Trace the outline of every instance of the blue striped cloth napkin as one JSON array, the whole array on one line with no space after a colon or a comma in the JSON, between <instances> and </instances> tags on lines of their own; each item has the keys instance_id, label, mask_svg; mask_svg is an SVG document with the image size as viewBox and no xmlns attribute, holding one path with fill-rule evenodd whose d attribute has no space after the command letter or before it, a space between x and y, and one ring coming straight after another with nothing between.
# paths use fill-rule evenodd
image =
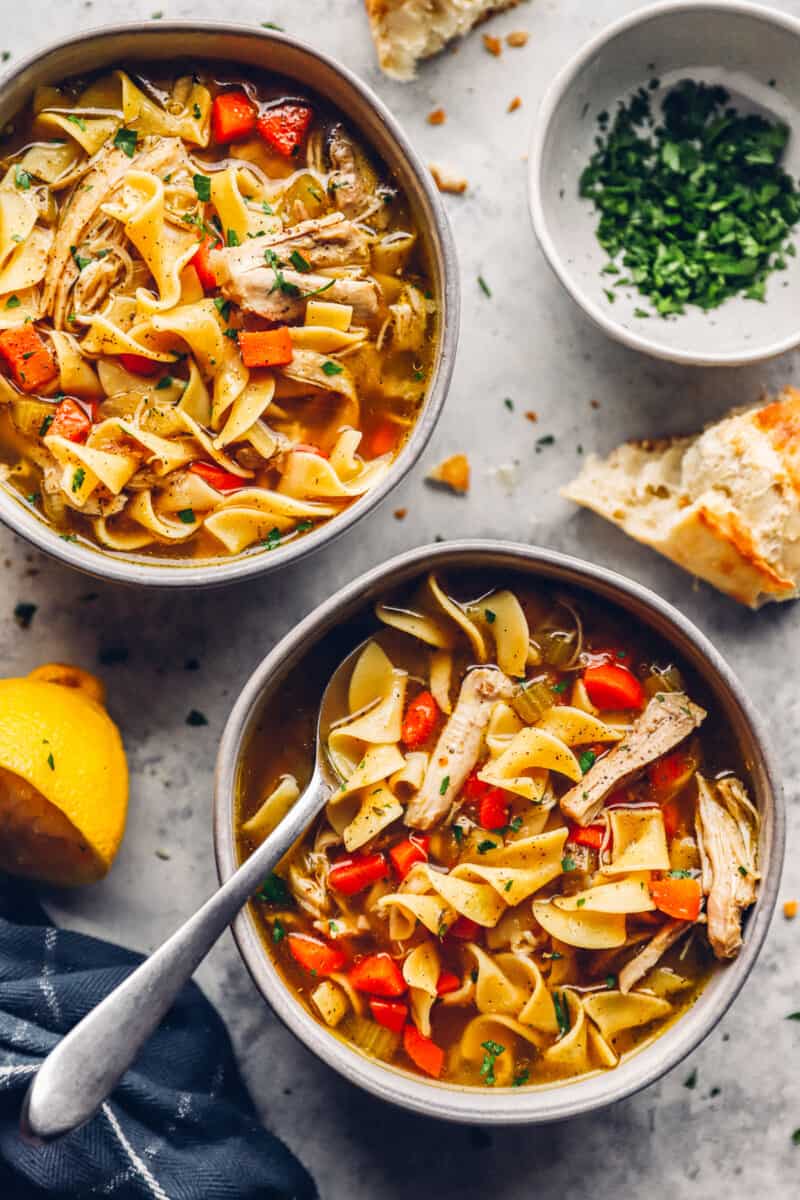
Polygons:
<instances>
[{"instance_id":1,"label":"blue striped cloth napkin","mask_svg":"<svg viewBox=\"0 0 800 1200\"><path fill-rule=\"evenodd\" d=\"M97 939L52 927L26 887L0 880L0 1197L4 1200L77 1200L107 1196L117 1200L316 1200L315 1184L285 1146L261 1125L235 1063L229 1039L221 1019L196 985L188 985L111 1097L86 1127L43 1147L25 1142L18 1133L19 1110L37 1065L62 1035L132 971L142 956Z\"/></svg>"}]
</instances>

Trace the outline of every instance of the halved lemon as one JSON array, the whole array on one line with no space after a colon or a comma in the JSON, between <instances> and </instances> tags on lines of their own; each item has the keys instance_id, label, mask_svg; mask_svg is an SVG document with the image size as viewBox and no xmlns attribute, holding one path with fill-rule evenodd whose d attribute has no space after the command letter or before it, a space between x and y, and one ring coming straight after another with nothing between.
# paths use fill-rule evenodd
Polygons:
<instances>
[{"instance_id":1,"label":"halved lemon","mask_svg":"<svg viewBox=\"0 0 800 1200\"><path fill-rule=\"evenodd\" d=\"M76 885L94 881L107 874L124 834L128 794L127 764L119 731L104 707L103 683L82 670L61 664L50 664L36 669L29 677L0 680L0 870L59 885Z\"/></svg>"}]
</instances>

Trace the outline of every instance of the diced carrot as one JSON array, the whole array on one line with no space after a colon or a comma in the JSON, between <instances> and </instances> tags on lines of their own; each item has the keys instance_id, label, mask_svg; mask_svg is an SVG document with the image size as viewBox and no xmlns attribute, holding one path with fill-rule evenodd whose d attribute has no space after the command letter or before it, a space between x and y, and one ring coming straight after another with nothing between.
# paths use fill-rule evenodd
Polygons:
<instances>
[{"instance_id":1,"label":"diced carrot","mask_svg":"<svg viewBox=\"0 0 800 1200\"><path fill-rule=\"evenodd\" d=\"M428 855L429 837L421 834L415 834L394 846L389 852L390 858L400 879L405 878L412 866L417 863L427 861Z\"/></svg>"},{"instance_id":2,"label":"diced carrot","mask_svg":"<svg viewBox=\"0 0 800 1200\"><path fill-rule=\"evenodd\" d=\"M361 892L375 882L386 877L389 868L382 853L353 855L334 863L329 872L328 878L331 886L341 894L350 896Z\"/></svg>"},{"instance_id":3,"label":"diced carrot","mask_svg":"<svg viewBox=\"0 0 800 1200\"><path fill-rule=\"evenodd\" d=\"M122 353L118 356L121 364L127 371L133 374L144 377L150 377L157 373L161 367L161 363L135 353Z\"/></svg>"},{"instance_id":4,"label":"diced carrot","mask_svg":"<svg viewBox=\"0 0 800 1200\"><path fill-rule=\"evenodd\" d=\"M246 485L246 481L240 477L233 474L213 463L208 463L201 461L190 463L189 470L202 478L213 488L221 492L227 492L240 489Z\"/></svg>"},{"instance_id":5,"label":"diced carrot","mask_svg":"<svg viewBox=\"0 0 800 1200\"><path fill-rule=\"evenodd\" d=\"M331 945L321 939L308 934L298 933L289 933L288 938L289 949L293 958L304 968L321 976L327 975L342 968L346 960L345 955L341 949Z\"/></svg>"},{"instance_id":6,"label":"diced carrot","mask_svg":"<svg viewBox=\"0 0 800 1200\"><path fill-rule=\"evenodd\" d=\"M439 712L438 706L430 691L422 691L409 704L403 720L401 732L401 739L406 746L410 748L417 747L427 741L434 729Z\"/></svg>"},{"instance_id":7,"label":"diced carrot","mask_svg":"<svg viewBox=\"0 0 800 1200\"><path fill-rule=\"evenodd\" d=\"M605 830L603 825L596 825L580 826L576 824L571 824L568 829L567 842L585 846L599 851L603 842Z\"/></svg>"},{"instance_id":8,"label":"diced carrot","mask_svg":"<svg viewBox=\"0 0 800 1200\"><path fill-rule=\"evenodd\" d=\"M216 96L212 106L211 123L214 142L225 144L245 138L256 128L257 110L244 91L231 91Z\"/></svg>"},{"instance_id":9,"label":"diced carrot","mask_svg":"<svg viewBox=\"0 0 800 1200\"><path fill-rule=\"evenodd\" d=\"M669 839L675 837L680 824L680 813L678 807L673 800L662 806L661 810L664 822L665 832Z\"/></svg>"},{"instance_id":10,"label":"diced carrot","mask_svg":"<svg viewBox=\"0 0 800 1200\"><path fill-rule=\"evenodd\" d=\"M464 784L464 791L468 799L473 802L478 802L492 789L492 785L486 783L478 778L478 773L481 767L476 767L470 774Z\"/></svg>"},{"instance_id":11,"label":"diced carrot","mask_svg":"<svg viewBox=\"0 0 800 1200\"><path fill-rule=\"evenodd\" d=\"M473 940L478 937L480 930L480 926L473 920L461 914L452 925L448 929L447 936L453 936L461 940Z\"/></svg>"},{"instance_id":12,"label":"diced carrot","mask_svg":"<svg viewBox=\"0 0 800 1200\"><path fill-rule=\"evenodd\" d=\"M420 1033L413 1024L408 1023L405 1028L403 1038L404 1048L410 1059L419 1069L435 1078L440 1077L444 1063L444 1051L431 1040Z\"/></svg>"},{"instance_id":13,"label":"diced carrot","mask_svg":"<svg viewBox=\"0 0 800 1200\"><path fill-rule=\"evenodd\" d=\"M293 361L293 343L287 325L270 330L244 331L239 332L238 342L243 362L248 368L254 368L287 365Z\"/></svg>"},{"instance_id":14,"label":"diced carrot","mask_svg":"<svg viewBox=\"0 0 800 1200\"><path fill-rule=\"evenodd\" d=\"M369 1006L374 1020L379 1024L395 1032L402 1032L408 1018L408 1006L402 1002L377 999L370 999Z\"/></svg>"},{"instance_id":15,"label":"diced carrot","mask_svg":"<svg viewBox=\"0 0 800 1200\"><path fill-rule=\"evenodd\" d=\"M86 441L91 430L92 421L83 408L72 397L65 397L56 407L53 420L46 431L50 435L59 436L73 443L82 443Z\"/></svg>"},{"instance_id":16,"label":"diced carrot","mask_svg":"<svg viewBox=\"0 0 800 1200\"><path fill-rule=\"evenodd\" d=\"M446 971L442 971L439 976L436 987L437 995L444 995L457 990L462 986L462 981L460 977L452 972Z\"/></svg>"},{"instance_id":17,"label":"diced carrot","mask_svg":"<svg viewBox=\"0 0 800 1200\"><path fill-rule=\"evenodd\" d=\"M211 267L209 257L210 251L221 245L221 240L207 233L201 241L197 250L191 260L191 264L195 269L203 289L207 292L216 289L217 285L216 277Z\"/></svg>"},{"instance_id":18,"label":"diced carrot","mask_svg":"<svg viewBox=\"0 0 800 1200\"><path fill-rule=\"evenodd\" d=\"M478 814L478 821L482 828L488 830L498 830L503 828L508 824L509 808L509 802L505 793L501 788L492 787L482 798L479 803Z\"/></svg>"},{"instance_id":19,"label":"diced carrot","mask_svg":"<svg viewBox=\"0 0 800 1200\"><path fill-rule=\"evenodd\" d=\"M55 379L58 369L54 356L31 322L14 328L4 329L0 335L0 354L6 362L17 385L27 393L37 392Z\"/></svg>"},{"instance_id":20,"label":"diced carrot","mask_svg":"<svg viewBox=\"0 0 800 1200\"><path fill-rule=\"evenodd\" d=\"M384 421L374 429L368 438L368 448L372 457L379 457L394 450L397 442L398 432L398 427L390 422Z\"/></svg>"},{"instance_id":21,"label":"diced carrot","mask_svg":"<svg viewBox=\"0 0 800 1200\"><path fill-rule=\"evenodd\" d=\"M666 877L650 882L649 889L652 900L660 911L676 919L694 921L698 918L701 906L702 892L700 882L695 878Z\"/></svg>"},{"instance_id":22,"label":"diced carrot","mask_svg":"<svg viewBox=\"0 0 800 1200\"><path fill-rule=\"evenodd\" d=\"M288 158L298 153L313 118L313 110L307 105L288 102L270 107L257 121L257 129L262 138L279 153Z\"/></svg>"},{"instance_id":23,"label":"diced carrot","mask_svg":"<svg viewBox=\"0 0 800 1200\"><path fill-rule=\"evenodd\" d=\"M590 700L598 709L620 709L627 710L642 708L644 701L644 693L641 683L627 668L616 664L606 664L586 668L583 679Z\"/></svg>"},{"instance_id":24,"label":"diced carrot","mask_svg":"<svg viewBox=\"0 0 800 1200\"><path fill-rule=\"evenodd\" d=\"M350 971L350 981L357 990L383 997L398 997L406 992L407 986L400 969L394 959L385 951L377 954L369 955L358 961Z\"/></svg>"},{"instance_id":25,"label":"diced carrot","mask_svg":"<svg viewBox=\"0 0 800 1200\"><path fill-rule=\"evenodd\" d=\"M648 772L649 781L653 787L661 791L679 790L693 775L696 768L696 761L681 750L676 750L658 760L649 767Z\"/></svg>"}]
</instances>

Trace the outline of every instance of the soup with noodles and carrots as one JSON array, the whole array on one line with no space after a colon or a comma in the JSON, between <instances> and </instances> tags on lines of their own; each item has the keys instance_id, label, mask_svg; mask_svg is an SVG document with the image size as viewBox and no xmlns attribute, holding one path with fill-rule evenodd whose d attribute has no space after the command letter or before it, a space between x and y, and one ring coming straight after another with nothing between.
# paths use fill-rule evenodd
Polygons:
<instances>
[{"instance_id":1,"label":"soup with noodles and carrots","mask_svg":"<svg viewBox=\"0 0 800 1200\"><path fill-rule=\"evenodd\" d=\"M434 354L437 319L422 240L406 198L343 115L296 82L224 65L193 63L164 74L164 65L118 70L39 89L5 135L0 174L0 472L5 485L63 535L111 552L198 560L272 549L331 520L384 479L418 416Z\"/></svg>"},{"instance_id":2,"label":"soup with noodles and carrots","mask_svg":"<svg viewBox=\"0 0 800 1200\"><path fill-rule=\"evenodd\" d=\"M355 622L324 639L268 702L250 742L241 779L240 850L243 857L273 829L310 777L317 706L331 672L352 646L367 637L323 747L340 783L321 815L252 902L266 945L290 989L317 1019L368 1056L444 1081L484 1087L537 1085L609 1069L661 1032L692 1003L716 963L733 959L741 944L742 917L757 897L759 820L731 734L699 682L652 633L582 593L549 592L525 580L459 574L428 578L377 605L374 618Z\"/></svg>"}]
</instances>

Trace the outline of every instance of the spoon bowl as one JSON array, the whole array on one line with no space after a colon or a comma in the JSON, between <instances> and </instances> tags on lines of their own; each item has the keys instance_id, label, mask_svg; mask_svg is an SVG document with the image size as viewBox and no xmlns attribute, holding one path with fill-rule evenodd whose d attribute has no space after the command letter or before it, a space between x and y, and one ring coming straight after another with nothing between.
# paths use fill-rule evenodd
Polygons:
<instances>
[{"instance_id":1,"label":"spoon bowl","mask_svg":"<svg viewBox=\"0 0 800 1200\"><path fill-rule=\"evenodd\" d=\"M196 913L65 1036L43 1062L29 1088L22 1114L23 1132L44 1142L63 1135L87 1121L107 1098L174 1001L181 988L251 896L282 859L340 785L323 743L333 722L343 686L349 681L355 662L366 643L359 644L341 661L329 680L322 697L316 727L314 768L307 787L287 814L241 866Z\"/></svg>"}]
</instances>

